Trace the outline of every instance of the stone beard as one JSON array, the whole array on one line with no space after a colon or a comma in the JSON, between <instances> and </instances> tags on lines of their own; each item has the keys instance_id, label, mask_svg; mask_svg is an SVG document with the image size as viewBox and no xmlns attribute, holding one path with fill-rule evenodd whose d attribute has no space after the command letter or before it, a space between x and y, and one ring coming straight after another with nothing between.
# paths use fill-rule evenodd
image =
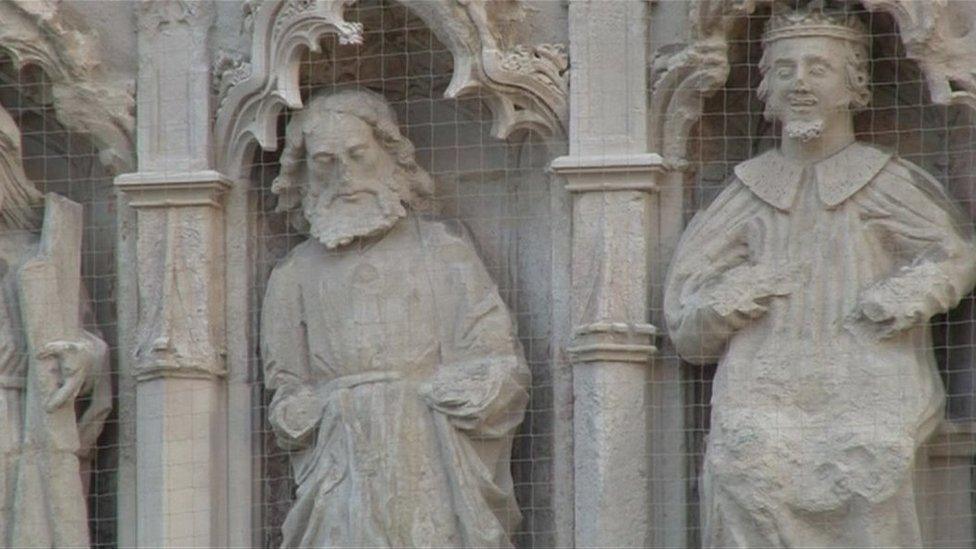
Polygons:
<instances>
[{"instance_id":1,"label":"stone beard","mask_svg":"<svg viewBox=\"0 0 976 549\"><path fill-rule=\"evenodd\" d=\"M967 222L933 178L913 164L874 147L854 141L850 107L866 103L861 70L863 33L852 20L815 11L774 15L765 39L763 98L783 129L782 146L738 165L726 189L691 221L677 248L666 285L665 310L671 338L681 356L692 363L719 363L713 387L711 426L703 470L703 544L707 547L920 547L921 543L913 485L914 453L942 419L944 394L936 366L928 320L956 305L976 282L976 250Z\"/></svg>"},{"instance_id":2,"label":"stone beard","mask_svg":"<svg viewBox=\"0 0 976 549\"><path fill-rule=\"evenodd\" d=\"M282 174L273 186L283 210L301 211L312 237L296 247L273 270L262 307L261 346L266 387L274 392L268 416L280 446L289 450L297 487L296 499L283 525L283 547L511 547L510 536L521 516L514 497L509 461L513 434L522 420L528 396L529 373L505 305L463 230L410 212L405 202L428 191L429 179L413 160L413 148L399 132L391 110L380 96L360 90L314 97L288 127Z\"/></svg>"},{"instance_id":3,"label":"stone beard","mask_svg":"<svg viewBox=\"0 0 976 549\"><path fill-rule=\"evenodd\" d=\"M302 204L303 214L309 223L309 234L330 249L350 244L353 240L376 235L387 231L407 213L396 190L397 184L394 180L377 184L372 192L364 192L357 196L342 196L336 190L318 188L308 190Z\"/></svg>"},{"instance_id":4,"label":"stone beard","mask_svg":"<svg viewBox=\"0 0 976 549\"><path fill-rule=\"evenodd\" d=\"M789 137L806 142L819 138L823 134L824 126L824 120L818 120L805 121L801 120L791 120L785 123L784 131Z\"/></svg>"}]
</instances>

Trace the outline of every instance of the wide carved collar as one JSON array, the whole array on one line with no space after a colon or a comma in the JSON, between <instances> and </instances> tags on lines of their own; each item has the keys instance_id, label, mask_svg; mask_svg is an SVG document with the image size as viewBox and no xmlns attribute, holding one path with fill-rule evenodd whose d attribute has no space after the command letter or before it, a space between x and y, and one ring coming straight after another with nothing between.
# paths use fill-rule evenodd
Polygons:
<instances>
[{"instance_id":1,"label":"wide carved collar","mask_svg":"<svg viewBox=\"0 0 976 549\"><path fill-rule=\"evenodd\" d=\"M820 199L828 208L836 207L871 181L885 165L892 155L871 146L855 142L831 156L811 165L805 165L784 157L778 149L769 151L757 157L738 164L734 170L737 177L758 197L775 208L786 211L791 208L800 185L805 168L812 166L817 184Z\"/></svg>"}]
</instances>

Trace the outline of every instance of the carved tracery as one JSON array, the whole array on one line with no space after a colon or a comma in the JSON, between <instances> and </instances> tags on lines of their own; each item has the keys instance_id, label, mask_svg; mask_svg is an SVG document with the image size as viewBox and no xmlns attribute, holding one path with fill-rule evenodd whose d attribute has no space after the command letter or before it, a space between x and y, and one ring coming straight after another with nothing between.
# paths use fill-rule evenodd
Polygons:
<instances>
[{"instance_id":1,"label":"carved tracery","mask_svg":"<svg viewBox=\"0 0 976 549\"><path fill-rule=\"evenodd\" d=\"M0 49L10 57L16 70L31 66L39 67L47 75L51 85L51 100L58 120L68 129L84 132L90 135L99 150L102 163L114 171L121 172L134 166L134 117L135 103L132 86L124 82L111 81L101 65L95 42L90 32L66 20L61 14L57 3L52 1L13 0L0 3Z\"/></svg>"},{"instance_id":2,"label":"carved tracery","mask_svg":"<svg viewBox=\"0 0 976 549\"><path fill-rule=\"evenodd\" d=\"M689 7L691 26L691 40L683 48L660 52L653 65L654 81L651 103L651 150L661 153L666 162L677 168L686 165L688 137L702 113L703 100L718 91L730 76L729 47L736 22L754 13L759 6L771 4L774 0L694 0ZM945 0L921 2L913 0L861 0L861 5L870 12L886 13L895 20L908 59L917 62L927 83L932 102L941 105L964 105L976 111L976 73L971 60L976 57L976 23L960 24L966 15Z\"/></svg>"},{"instance_id":3,"label":"carved tracery","mask_svg":"<svg viewBox=\"0 0 976 549\"><path fill-rule=\"evenodd\" d=\"M506 27L521 19L520 4L510 1L489 3L484 0L414 0L401 3L427 24L431 31L452 52L454 73L444 95L449 98L480 94L493 112L492 134L500 140L524 131L535 131L545 136L564 135L568 117L568 59L564 46L549 44L527 46L514 43L512 29ZM277 116L283 108L297 109L303 107L300 92L300 64L305 53L321 53L323 37L334 34L339 44L363 44L364 24L345 20L345 12L357 0L269 0L246 4L246 24L252 33L251 59L229 55L218 61L218 89L220 94L215 133L218 147L218 166L230 173L243 162L254 140L265 150L274 150L277 144Z\"/></svg>"}]
</instances>

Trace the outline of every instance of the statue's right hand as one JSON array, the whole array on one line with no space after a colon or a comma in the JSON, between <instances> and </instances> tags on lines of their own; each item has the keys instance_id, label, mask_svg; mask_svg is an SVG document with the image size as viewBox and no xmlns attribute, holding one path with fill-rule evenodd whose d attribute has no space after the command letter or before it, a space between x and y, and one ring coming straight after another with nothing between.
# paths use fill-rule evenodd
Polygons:
<instances>
[{"instance_id":1,"label":"statue's right hand","mask_svg":"<svg viewBox=\"0 0 976 549\"><path fill-rule=\"evenodd\" d=\"M728 270L710 294L712 309L720 316L727 319L754 320L764 315L773 299L787 297L806 283L809 278L809 264L781 264L762 264L742 266Z\"/></svg>"},{"instance_id":2,"label":"statue's right hand","mask_svg":"<svg viewBox=\"0 0 976 549\"><path fill-rule=\"evenodd\" d=\"M279 443L286 440L288 447L298 447L304 445L314 432L322 416L325 400L319 393L319 387L315 385L291 385L277 389L269 410L269 421L275 429L278 435Z\"/></svg>"},{"instance_id":3,"label":"statue's right hand","mask_svg":"<svg viewBox=\"0 0 976 549\"><path fill-rule=\"evenodd\" d=\"M488 405L494 393L496 381L491 374L488 363L476 361L468 363L457 363L446 365L441 365L431 379L421 384L418 390L419 394L431 409L452 417L474 417Z\"/></svg>"},{"instance_id":4,"label":"statue's right hand","mask_svg":"<svg viewBox=\"0 0 976 549\"><path fill-rule=\"evenodd\" d=\"M94 362L96 354L95 345L87 339L81 338L77 340L65 340L53 341L46 344L37 352L37 359L55 358L58 362L59 370L60 384L47 398L45 404L47 411L51 412L73 401L77 397Z\"/></svg>"}]
</instances>

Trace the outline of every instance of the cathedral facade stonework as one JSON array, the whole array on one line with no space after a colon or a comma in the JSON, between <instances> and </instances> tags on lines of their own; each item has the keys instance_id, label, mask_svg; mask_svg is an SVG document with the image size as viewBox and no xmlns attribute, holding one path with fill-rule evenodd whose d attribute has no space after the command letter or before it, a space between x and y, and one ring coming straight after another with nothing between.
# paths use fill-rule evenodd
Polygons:
<instances>
[{"instance_id":1,"label":"cathedral facade stonework","mask_svg":"<svg viewBox=\"0 0 976 549\"><path fill-rule=\"evenodd\" d=\"M239 0L58 1L5 0L0 7L0 545L33 547L976 547L976 335L976 231L976 5L968 1L864 0Z\"/></svg>"}]
</instances>

